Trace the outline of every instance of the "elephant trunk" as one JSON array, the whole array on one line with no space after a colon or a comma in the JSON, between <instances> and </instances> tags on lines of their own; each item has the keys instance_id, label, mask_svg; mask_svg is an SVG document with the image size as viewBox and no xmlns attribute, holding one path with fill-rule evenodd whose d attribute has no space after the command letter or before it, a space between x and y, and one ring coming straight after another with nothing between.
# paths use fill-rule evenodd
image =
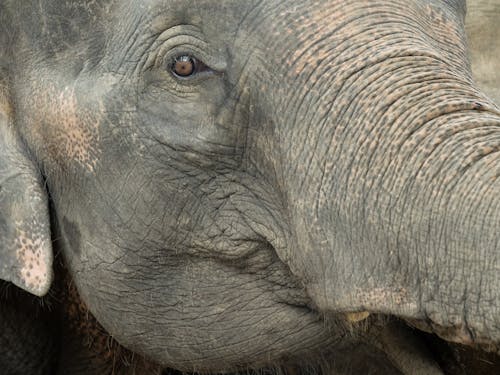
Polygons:
<instances>
[{"instance_id":1,"label":"elephant trunk","mask_svg":"<svg viewBox=\"0 0 500 375\"><path fill-rule=\"evenodd\" d=\"M294 9L304 14L299 23L288 22L289 9L277 7L273 11L282 13L272 19L285 19L262 28L274 37L266 39L265 71L259 72L258 87L263 108L268 108L270 121L251 133L255 143L267 148L262 162L272 164L265 169L281 172L276 174L291 230L285 245L277 247L278 255L303 282L316 307L323 312L362 313L354 316L366 316L365 311L396 315L409 320L423 322L446 339L464 343L500 342L500 129L500 110L474 87L468 66L462 21L443 7L390 2L365 3L347 2L341 7ZM260 112L258 122L263 124Z\"/></svg>"},{"instance_id":2,"label":"elephant trunk","mask_svg":"<svg viewBox=\"0 0 500 375\"><path fill-rule=\"evenodd\" d=\"M477 98L469 101L462 99L462 104L438 106L421 115L400 114L405 120L390 122L370 117L378 126L367 130L355 119L326 126L308 125L317 129L331 128L335 136L315 135L313 129L302 142L310 143L301 156L299 145L289 147L288 160L293 161L293 173L286 178L291 225L294 229L291 252L283 256L294 272L306 281L308 291L321 311L346 312L377 312L426 321L445 339L464 343L500 341L500 164L500 118L491 111L482 110L490 105Z\"/></svg>"},{"instance_id":3,"label":"elephant trunk","mask_svg":"<svg viewBox=\"0 0 500 375\"><path fill-rule=\"evenodd\" d=\"M457 94L459 85L449 88L429 87L423 96L408 92L397 94L384 93L378 98L373 97L371 109L359 98L357 103L342 103L344 113L332 116L324 124L308 123L307 138L297 134L292 138L302 143L287 147L288 174L285 180L293 234L291 252L283 256L294 272L305 281L308 291L320 311L343 312L378 312L426 322L431 329L448 340L464 343L500 342L500 169L500 119L494 106L472 90Z\"/></svg>"}]
</instances>

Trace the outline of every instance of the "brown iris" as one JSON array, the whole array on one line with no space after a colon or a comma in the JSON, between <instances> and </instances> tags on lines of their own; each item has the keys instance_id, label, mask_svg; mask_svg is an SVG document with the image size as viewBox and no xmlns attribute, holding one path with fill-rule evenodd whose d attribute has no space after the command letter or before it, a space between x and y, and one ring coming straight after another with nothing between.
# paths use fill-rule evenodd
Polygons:
<instances>
[{"instance_id":1,"label":"brown iris","mask_svg":"<svg viewBox=\"0 0 500 375\"><path fill-rule=\"evenodd\" d=\"M196 69L196 64L194 58L188 55L184 55L177 57L174 62L172 69L175 74L180 77L188 77L194 74Z\"/></svg>"}]
</instances>

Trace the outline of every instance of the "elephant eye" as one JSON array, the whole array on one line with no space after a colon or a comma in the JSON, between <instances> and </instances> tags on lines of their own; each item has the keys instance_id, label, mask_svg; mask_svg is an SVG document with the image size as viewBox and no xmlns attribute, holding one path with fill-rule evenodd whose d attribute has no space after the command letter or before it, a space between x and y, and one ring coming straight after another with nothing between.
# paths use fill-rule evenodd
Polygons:
<instances>
[{"instance_id":1,"label":"elephant eye","mask_svg":"<svg viewBox=\"0 0 500 375\"><path fill-rule=\"evenodd\" d=\"M197 74L210 70L205 64L194 57L190 55L184 54L186 55L180 55L176 57L171 65L170 69L173 75L178 78L189 78L194 76Z\"/></svg>"}]
</instances>

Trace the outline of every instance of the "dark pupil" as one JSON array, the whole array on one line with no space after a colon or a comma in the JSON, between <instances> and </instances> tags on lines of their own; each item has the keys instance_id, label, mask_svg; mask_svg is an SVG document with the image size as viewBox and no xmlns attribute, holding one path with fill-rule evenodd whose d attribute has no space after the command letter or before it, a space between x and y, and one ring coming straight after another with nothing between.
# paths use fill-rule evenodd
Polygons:
<instances>
[{"instance_id":1,"label":"dark pupil","mask_svg":"<svg viewBox=\"0 0 500 375\"><path fill-rule=\"evenodd\" d=\"M189 76L193 74L195 69L195 64L193 59L189 56L181 56L176 59L174 65L174 71L178 76L185 77Z\"/></svg>"}]
</instances>

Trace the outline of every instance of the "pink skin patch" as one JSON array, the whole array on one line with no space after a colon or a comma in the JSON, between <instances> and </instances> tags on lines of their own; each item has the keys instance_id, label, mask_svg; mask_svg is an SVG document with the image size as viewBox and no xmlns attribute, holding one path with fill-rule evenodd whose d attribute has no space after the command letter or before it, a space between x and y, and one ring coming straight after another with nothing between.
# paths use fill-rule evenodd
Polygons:
<instances>
[{"instance_id":1,"label":"pink skin patch","mask_svg":"<svg viewBox=\"0 0 500 375\"><path fill-rule=\"evenodd\" d=\"M28 106L30 110L26 123L32 124L29 129L36 144L43 148L36 151L51 162L61 165L77 165L92 174L96 169L101 151L99 129L104 110L100 103L92 103L80 102L73 87L59 88L49 85L38 90L41 94L28 98Z\"/></svg>"},{"instance_id":2,"label":"pink skin patch","mask_svg":"<svg viewBox=\"0 0 500 375\"><path fill-rule=\"evenodd\" d=\"M99 120L95 118L96 114L84 110L80 110L76 96L73 89L69 88L65 88L62 92L58 92L55 88L47 88L47 96L34 98L33 108L43 109L48 108L49 110L45 114L44 121L40 122L40 115L34 123L39 125L35 129L43 139L51 158L61 163L73 162L78 164L89 172L93 172L96 167L99 151L97 146L99 142L98 130Z\"/></svg>"},{"instance_id":3,"label":"pink skin patch","mask_svg":"<svg viewBox=\"0 0 500 375\"><path fill-rule=\"evenodd\" d=\"M50 252L50 245L45 237L36 232L30 233L20 229L17 229L16 244L16 254L19 266L20 282L24 284L23 287L32 293L37 295L41 295L45 294L51 281L51 266L47 258L47 252ZM16 223L18 228L24 227L20 223Z\"/></svg>"},{"instance_id":4,"label":"pink skin patch","mask_svg":"<svg viewBox=\"0 0 500 375\"><path fill-rule=\"evenodd\" d=\"M64 155L70 159L75 161L90 172L93 172L97 164L97 153L96 146L99 142L98 137L98 122L87 113L80 113L76 97L72 90L67 88L59 95L58 104L55 113L56 118L54 122L59 127L58 140L60 147L62 147Z\"/></svg>"}]
</instances>

